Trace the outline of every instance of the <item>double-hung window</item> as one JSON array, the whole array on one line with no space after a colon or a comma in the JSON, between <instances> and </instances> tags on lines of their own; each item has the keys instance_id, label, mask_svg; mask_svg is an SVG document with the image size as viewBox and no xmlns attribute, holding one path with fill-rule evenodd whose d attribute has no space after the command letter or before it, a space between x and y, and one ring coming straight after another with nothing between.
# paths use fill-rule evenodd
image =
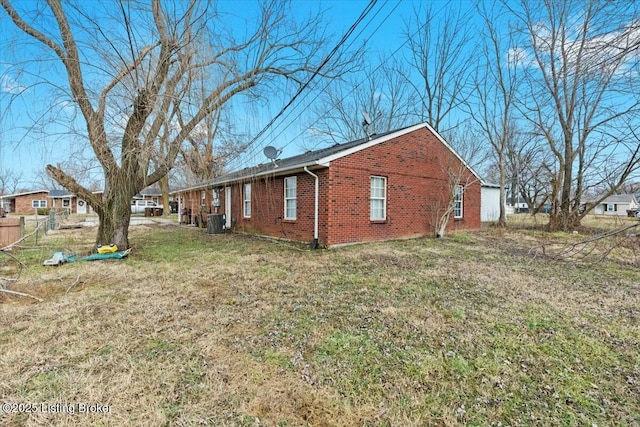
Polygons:
<instances>
[{"instance_id":1,"label":"double-hung window","mask_svg":"<svg viewBox=\"0 0 640 427\"><path fill-rule=\"evenodd\" d=\"M284 220L296 220L297 204L297 179L296 175L291 177L286 177L284 180Z\"/></svg>"},{"instance_id":2,"label":"double-hung window","mask_svg":"<svg viewBox=\"0 0 640 427\"><path fill-rule=\"evenodd\" d=\"M251 183L246 183L248 184L244 184L243 193L243 213L245 218L247 218L251 217Z\"/></svg>"},{"instance_id":3,"label":"double-hung window","mask_svg":"<svg viewBox=\"0 0 640 427\"><path fill-rule=\"evenodd\" d=\"M463 199L464 187L460 185L457 185L454 191L454 218L463 218Z\"/></svg>"},{"instance_id":4,"label":"double-hung window","mask_svg":"<svg viewBox=\"0 0 640 427\"><path fill-rule=\"evenodd\" d=\"M47 200L32 200L32 208L46 208L47 206Z\"/></svg>"},{"instance_id":5,"label":"double-hung window","mask_svg":"<svg viewBox=\"0 0 640 427\"><path fill-rule=\"evenodd\" d=\"M386 221L386 191L387 177L373 176L372 175L370 183L370 221Z\"/></svg>"}]
</instances>

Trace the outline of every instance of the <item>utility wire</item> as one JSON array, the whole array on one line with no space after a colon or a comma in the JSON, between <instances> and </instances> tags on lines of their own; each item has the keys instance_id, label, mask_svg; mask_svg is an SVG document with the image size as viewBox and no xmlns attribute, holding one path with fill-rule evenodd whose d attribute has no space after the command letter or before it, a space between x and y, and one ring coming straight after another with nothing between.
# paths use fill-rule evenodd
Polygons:
<instances>
[{"instance_id":1,"label":"utility wire","mask_svg":"<svg viewBox=\"0 0 640 427\"><path fill-rule=\"evenodd\" d=\"M373 9L378 0L371 0L360 15L345 33L340 40L306 82L299 88L291 99L269 122L247 145L247 147L252 147L248 154L246 150L239 154L229 161L232 162L242 156L251 155L255 155L257 150L253 147L257 140L259 140L288 109L305 90L325 66L330 62L340 49L351 36L360 24Z\"/></svg>"},{"instance_id":2,"label":"utility wire","mask_svg":"<svg viewBox=\"0 0 640 427\"><path fill-rule=\"evenodd\" d=\"M409 41L412 38L416 36L419 32L423 30L425 26L431 24L428 21L421 25L395 50L389 55L389 58L393 58ZM376 28L366 41L368 41L380 28L384 23L390 17L400 4L399 1L394 8ZM282 149L286 148L288 146L306 133L308 129L304 129L295 136L284 145L283 144ZM359 88L361 84L357 84L341 99L344 100ZM320 145L324 143L324 141L319 141L311 148L311 152ZM381 62L372 72L377 72L383 65ZM310 101L313 102L320 97L321 93L319 93ZM294 119L299 119L305 111L303 110ZM314 125L322 118L320 117L311 124ZM436 16L443 11L445 6L435 15ZM281 131L276 137L280 136L285 131ZM288 126L290 126L293 121L291 121ZM312 104L310 102L307 107Z\"/></svg>"},{"instance_id":3,"label":"utility wire","mask_svg":"<svg viewBox=\"0 0 640 427\"><path fill-rule=\"evenodd\" d=\"M366 16L369 14L377 2L377 0L371 0L367 6L357 19L343 36L338 43L327 56L304 84L297 91L291 99L271 120L248 144L248 147L252 145L274 124L295 101L308 86L312 81L331 60L336 54L340 48L347 40Z\"/></svg>"},{"instance_id":4,"label":"utility wire","mask_svg":"<svg viewBox=\"0 0 640 427\"><path fill-rule=\"evenodd\" d=\"M430 23L426 22L420 26L397 48L388 57L394 57L408 43L409 39L417 35L427 25ZM369 37L365 41L366 44L372 37L390 17L400 4L399 1L395 6L375 29ZM307 128L301 131L280 148L285 148L302 136L307 132ZM300 118L306 109L303 109L294 119L290 121L288 125L277 135L274 137L276 138L283 134L286 129L296 120ZM345 99L361 86L359 84L354 86L352 90L342 98ZM311 101L307 106L307 107L319 98L322 92L319 92ZM324 143L323 141L319 141L310 149L313 150L315 149L320 145ZM381 63L373 70L374 72L381 68L383 64ZM444 9L444 5L437 14L436 12L435 16L439 15ZM316 124L322 117L318 117L312 124ZM327 83L325 88L331 83Z\"/></svg>"}]
</instances>

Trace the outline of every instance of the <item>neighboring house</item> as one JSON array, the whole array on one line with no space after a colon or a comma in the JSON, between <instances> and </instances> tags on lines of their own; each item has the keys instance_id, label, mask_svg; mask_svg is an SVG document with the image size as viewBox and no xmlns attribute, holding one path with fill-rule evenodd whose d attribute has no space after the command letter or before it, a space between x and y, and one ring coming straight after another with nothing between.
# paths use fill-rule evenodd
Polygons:
<instances>
[{"instance_id":1,"label":"neighboring house","mask_svg":"<svg viewBox=\"0 0 640 427\"><path fill-rule=\"evenodd\" d=\"M66 209L70 213L77 213L78 204L77 203L77 197L75 194L71 193L66 190L59 190L55 189L53 190L49 190L48 197L51 203L49 207L59 209Z\"/></svg>"},{"instance_id":2,"label":"neighboring house","mask_svg":"<svg viewBox=\"0 0 640 427\"><path fill-rule=\"evenodd\" d=\"M515 200L511 198L507 197L506 204L507 214L519 213L528 213L530 209L528 204L522 196L518 196Z\"/></svg>"},{"instance_id":3,"label":"neighboring house","mask_svg":"<svg viewBox=\"0 0 640 427\"><path fill-rule=\"evenodd\" d=\"M485 183L481 187L481 222L491 222L498 221L500 216L500 186L498 185Z\"/></svg>"},{"instance_id":4,"label":"neighboring house","mask_svg":"<svg viewBox=\"0 0 640 427\"><path fill-rule=\"evenodd\" d=\"M139 193L134 196L134 200L146 200L155 202L161 205L162 201L162 193L160 189L156 187L150 187L144 189Z\"/></svg>"},{"instance_id":5,"label":"neighboring house","mask_svg":"<svg viewBox=\"0 0 640 427\"><path fill-rule=\"evenodd\" d=\"M134 197L133 201L143 200L146 201L152 201L162 206L163 202L162 197L162 191L157 187L148 187L143 190ZM176 194L170 190L169 195L169 204L171 209L170 213L177 213L178 209L178 203L174 199L173 194Z\"/></svg>"},{"instance_id":6,"label":"neighboring house","mask_svg":"<svg viewBox=\"0 0 640 427\"><path fill-rule=\"evenodd\" d=\"M612 195L603 200L603 201L594 207L589 213L596 215L619 216L626 216L628 215L627 211L634 211L639 210L640 206L636 197L634 194L623 194L619 195ZM589 200L584 203L589 204Z\"/></svg>"},{"instance_id":7,"label":"neighboring house","mask_svg":"<svg viewBox=\"0 0 640 427\"><path fill-rule=\"evenodd\" d=\"M78 196L65 190L55 190L38 190L8 195L0 196L0 207L3 207L7 212L16 214L29 215L35 214L35 208L42 208L69 209L69 213L77 213L81 214L92 213L93 211L86 201L77 197ZM96 195L102 192L95 192Z\"/></svg>"},{"instance_id":8,"label":"neighboring house","mask_svg":"<svg viewBox=\"0 0 640 427\"><path fill-rule=\"evenodd\" d=\"M36 190L32 191L18 193L0 196L1 203L6 212L10 213L30 215L31 214L35 214L37 208L46 208L50 207L50 201L48 197L49 190Z\"/></svg>"},{"instance_id":9,"label":"neighboring house","mask_svg":"<svg viewBox=\"0 0 640 427\"><path fill-rule=\"evenodd\" d=\"M455 205L447 229L479 229L481 217L481 179L428 123L414 126L270 162L218 177L211 181L172 193L178 197L182 222L192 222L196 214L220 213L225 215L225 225L243 231L285 239L329 246L361 242L434 235L436 222L448 201L451 188L456 188ZM456 182L447 178L455 171Z\"/></svg>"}]
</instances>

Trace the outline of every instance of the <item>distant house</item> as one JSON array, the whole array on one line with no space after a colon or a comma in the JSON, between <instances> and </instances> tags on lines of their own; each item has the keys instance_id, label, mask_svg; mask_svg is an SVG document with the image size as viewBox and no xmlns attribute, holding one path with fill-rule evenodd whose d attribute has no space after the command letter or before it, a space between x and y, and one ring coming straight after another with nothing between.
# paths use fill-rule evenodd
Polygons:
<instances>
[{"instance_id":1,"label":"distant house","mask_svg":"<svg viewBox=\"0 0 640 427\"><path fill-rule=\"evenodd\" d=\"M508 197L506 201L506 212L510 214L517 213L529 213L530 209L529 205L523 197L519 196L514 199Z\"/></svg>"},{"instance_id":2,"label":"distant house","mask_svg":"<svg viewBox=\"0 0 640 427\"><path fill-rule=\"evenodd\" d=\"M45 208L50 207L51 200L48 197L49 190L33 190L35 191L30 191L0 196L0 205L7 213L26 214L24 215L35 214L37 208Z\"/></svg>"},{"instance_id":3,"label":"distant house","mask_svg":"<svg viewBox=\"0 0 640 427\"><path fill-rule=\"evenodd\" d=\"M612 195L603 200L603 201L594 207L589 213L596 215L619 216L627 216L629 211L637 211L640 207L637 199L634 194L622 194L618 195ZM590 203L588 200L584 203Z\"/></svg>"},{"instance_id":4,"label":"distant house","mask_svg":"<svg viewBox=\"0 0 640 427\"><path fill-rule=\"evenodd\" d=\"M450 188L455 188L454 209L448 224L448 230L480 229L481 211L481 179L432 127L424 123L402 129L270 162L221 176L211 181L174 192L179 201L182 222L192 222L197 214L223 213L225 225L243 231L285 239L329 246L352 243L433 235L436 223L448 201ZM450 180L452 170L458 171L455 182Z\"/></svg>"},{"instance_id":5,"label":"distant house","mask_svg":"<svg viewBox=\"0 0 640 427\"><path fill-rule=\"evenodd\" d=\"M147 200L155 202L161 205L162 192L159 188L155 187L149 187L144 189L139 193L134 196L134 200Z\"/></svg>"},{"instance_id":6,"label":"distant house","mask_svg":"<svg viewBox=\"0 0 640 427\"><path fill-rule=\"evenodd\" d=\"M77 213L77 197L75 194L71 193L66 190L61 190L56 189L48 191L48 197L51 203L49 207L59 209L67 209L69 213Z\"/></svg>"},{"instance_id":7,"label":"distant house","mask_svg":"<svg viewBox=\"0 0 640 427\"><path fill-rule=\"evenodd\" d=\"M65 190L53 189L55 190L37 190L19 193L0 196L0 207L4 208L6 212L15 214L30 215L35 214L37 208L43 208L68 209L69 213L76 213L83 214L92 213L93 211L87 202L76 195Z\"/></svg>"}]
</instances>

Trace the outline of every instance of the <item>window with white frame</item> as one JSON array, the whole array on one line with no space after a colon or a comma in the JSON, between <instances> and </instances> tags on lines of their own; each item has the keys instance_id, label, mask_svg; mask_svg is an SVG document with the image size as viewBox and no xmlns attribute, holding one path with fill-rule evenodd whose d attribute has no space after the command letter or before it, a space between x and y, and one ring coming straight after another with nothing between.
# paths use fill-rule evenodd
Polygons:
<instances>
[{"instance_id":1,"label":"window with white frame","mask_svg":"<svg viewBox=\"0 0 640 427\"><path fill-rule=\"evenodd\" d=\"M32 208L46 208L47 206L47 200L32 200Z\"/></svg>"},{"instance_id":2,"label":"window with white frame","mask_svg":"<svg viewBox=\"0 0 640 427\"><path fill-rule=\"evenodd\" d=\"M284 219L289 220L296 220L297 204L297 179L296 175L291 177L286 177L284 180Z\"/></svg>"},{"instance_id":3,"label":"window with white frame","mask_svg":"<svg viewBox=\"0 0 640 427\"><path fill-rule=\"evenodd\" d=\"M246 219L247 218L251 217L251 183L246 183L245 185L244 183L243 194L243 215Z\"/></svg>"},{"instance_id":4,"label":"window with white frame","mask_svg":"<svg viewBox=\"0 0 640 427\"><path fill-rule=\"evenodd\" d=\"M462 218L463 216L463 196L464 190L463 186L459 185L455 187L454 194L454 218Z\"/></svg>"},{"instance_id":5,"label":"window with white frame","mask_svg":"<svg viewBox=\"0 0 640 427\"><path fill-rule=\"evenodd\" d=\"M371 177L370 196L370 221L382 221L386 220L386 191L387 177L373 176Z\"/></svg>"},{"instance_id":6,"label":"window with white frame","mask_svg":"<svg viewBox=\"0 0 640 427\"><path fill-rule=\"evenodd\" d=\"M607 212L614 212L616 209L616 205L614 204L608 203L606 207Z\"/></svg>"}]
</instances>

